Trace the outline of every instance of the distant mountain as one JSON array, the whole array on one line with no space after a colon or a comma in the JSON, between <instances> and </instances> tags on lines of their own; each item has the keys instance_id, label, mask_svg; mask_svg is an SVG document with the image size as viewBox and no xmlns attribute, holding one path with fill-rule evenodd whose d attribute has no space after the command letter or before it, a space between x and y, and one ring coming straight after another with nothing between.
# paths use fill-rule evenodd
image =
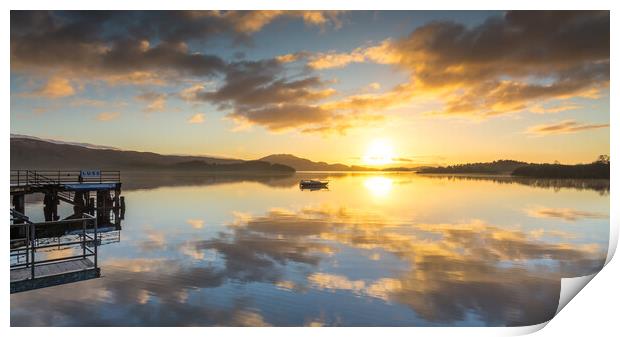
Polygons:
<instances>
[{"instance_id":1,"label":"distant mountain","mask_svg":"<svg viewBox=\"0 0 620 337\"><path fill-rule=\"evenodd\" d=\"M237 163L220 164L208 163L203 160L192 160L190 161L180 162L173 165L173 167L177 169L208 171L249 171L253 172L260 171L274 171L286 173L292 173L296 170L289 166L278 164L273 164L266 161L245 161Z\"/></svg>"},{"instance_id":2,"label":"distant mountain","mask_svg":"<svg viewBox=\"0 0 620 337\"><path fill-rule=\"evenodd\" d=\"M10 147L11 159L10 163L11 169L108 169L113 170L126 169L137 170L160 169L185 169L196 170L203 169L211 171L256 171L293 172L292 168L273 165L267 162L261 163L254 161L246 161L235 159L227 159L196 156L165 155L149 152L127 151L107 149L95 149L79 145L61 144L30 138L12 137Z\"/></svg>"},{"instance_id":3,"label":"distant mountain","mask_svg":"<svg viewBox=\"0 0 620 337\"><path fill-rule=\"evenodd\" d=\"M120 150L119 148L111 147L112 146L97 145L88 143L76 142L72 142L41 138L33 136L24 135L18 134L10 134L11 139L27 139L43 141L52 143L59 144L75 145L93 149L101 149L116 150Z\"/></svg>"},{"instance_id":4,"label":"distant mountain","mask_svg":"<svg viewBox=\"0 0 620 337\"><path fill-rule=\"evenodd\" d=\"M289 154L274 154L258 159L261 161L265 161L274 164L279 164L289 166L298 171L369 171L378 170L372 168L357 166L349 166L342 164L330 164L323 162L316 162Z\"/></svg>"}]
</instances>

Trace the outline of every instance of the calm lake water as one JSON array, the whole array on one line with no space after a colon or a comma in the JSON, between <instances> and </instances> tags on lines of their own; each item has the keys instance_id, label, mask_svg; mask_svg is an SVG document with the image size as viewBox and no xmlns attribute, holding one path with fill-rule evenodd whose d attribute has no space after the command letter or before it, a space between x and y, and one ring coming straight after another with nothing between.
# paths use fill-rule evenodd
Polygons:
<instances>
[{"instance_id":1,"label":"calm lake water","mask_svg":"<svg viewBox=\"0 0 620 337\"><path fill-rule=\"evenodd\" d=\"M481 177L422 176L411 173L392 174L302 173L287 177L185 176L123 173L123 188L127 209L120 233L98 249L102 278L11 295L11 326L213 326L495 326L536 324L550 319L557 309L561 278L585 275L600 270L606 257L609 235L609 181L563 181ZM329 190L301 191L296 183L303 178L330 179ZM43 217L41 204L35 200L27 205L27 214L36 219ZM70 208L62 208L63 215L70 215Z\"/></svg>"}]
</instances>

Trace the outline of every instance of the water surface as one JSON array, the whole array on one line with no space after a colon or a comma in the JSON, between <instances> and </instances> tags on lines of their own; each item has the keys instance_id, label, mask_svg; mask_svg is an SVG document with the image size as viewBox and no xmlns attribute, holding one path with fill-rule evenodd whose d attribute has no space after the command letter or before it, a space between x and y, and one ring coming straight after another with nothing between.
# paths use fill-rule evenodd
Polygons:
<instances>
[{"instance_id":1,"label":"water surface","mask_svg":"<svg viewBox=\"0 0 620 337\"><path fill-rule=\"evenodd\" d=\"M11 325L102 326L213 326L495 326L536 324L551 319L557 308L561 278L585 275L600 270L605 259L609 236L609 181L561 181L499 177L474 177L424 176L411 173L390 174L362 173L299 173L290 177L186 175L143 173L124 174L123 182L127 208L119 239L100 247L99 256L102 278L11 295ZM296 182L306 178L330 179L329 190L301 191ZM42 217L40 201L34 199L26 208L32 218Z\"/></svg>"}]
</instances>

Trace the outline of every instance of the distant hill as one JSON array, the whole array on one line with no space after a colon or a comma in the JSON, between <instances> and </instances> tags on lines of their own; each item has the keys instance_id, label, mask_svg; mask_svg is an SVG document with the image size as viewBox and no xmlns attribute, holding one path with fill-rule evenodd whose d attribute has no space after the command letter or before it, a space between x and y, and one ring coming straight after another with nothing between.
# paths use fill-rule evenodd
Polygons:
<instances>
[{"instance_id":1,"label":"distant hill","mask_svg":"<svg viewBox=\"0 0 620 337\"><path fill-rule=\"evenodd\" d=\"M245 161L237 163L220 164L212 163L208 163L203 160L192 160L190 161L180 162L173 165L174 168L178 169L189 170L212 171L247 171L251 172L256 171L274 171L286 173L291 173L295 172L295 169L289 166L278 164L273 164L266 161Z\"/></svg>"},{"instance_id":2,"label":"distant hill","mask_svg":"<svg viewBox=\"0 0 620 337\"><path fill-rule=\"evenodd\" d=\"M292 172L294 169L253 161L246 161L235 159L227 159L197 156L163 155L150 152L127 151L108 149L96 149L79 145L61 144L30 138L12 137L10 147L11 159L10 163L11 169L108 169L112 170L123 169L140 170L147 169L205 169L211 171L249 171L256 170L263 171Z\"/></svg>"},{"instance_id":3,"label":"distant hill","mask_svg":"<svg viewBox=\"0 0 620 337\"><path fill-rule=\"evenodd\" d=\"M274 154L258 159L261 161L266 161L271 163L284 165L292 167L298 171L371 171L376 169L358 166L350 166L342 164L330 164L323 162L316 162L289 154Z\"/></svg>"},{"instance_id":4,"label":"distant hill","mask_svg":"<svg viewBox=\"0 0 620 337\"><path fill-rule=\"evenodd\" d=\"M497 160L497 161L482 163L473 163L454 165L443 167L428 167L419 169L417 173L451 173L494 174L510 174L517 168L528 165L528 163L511 160Z\"/></svg>"},{"instance_id":5,"label":"distant hill","mask_svg":"<svg viewBox=\"0 0 620 337\"><path fill-rule=\"evenodd\" d=\"M24 139L29 139L43 141L51 143L60 144L75 145L84 147L88 148L97 149L120 150L120 149L114 147L87 143L79 142L72 142L41 138L33 136L17 134L10 134L11 139L15 139L19 138Z\"/></svg>"}]
</instances>

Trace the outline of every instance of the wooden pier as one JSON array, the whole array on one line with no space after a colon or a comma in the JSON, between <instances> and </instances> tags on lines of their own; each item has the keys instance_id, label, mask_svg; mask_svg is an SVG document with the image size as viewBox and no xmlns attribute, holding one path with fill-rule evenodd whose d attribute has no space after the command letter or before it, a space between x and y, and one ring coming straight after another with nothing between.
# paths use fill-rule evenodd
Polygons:
<instances>
[{"instance_id":1,"label":"wooden pier","mask_svg":"<svg viewBox=\"0 0 620 337\"><path fill-rule=\"evenodd\" d=\"M10 233L11 263L11 293L24 291L100 277L97 259L97 246L103 243L101 232L120 231L120 221L124 216L124 198L120 196L121 191L120 172L95 170L83 171L52 171L12 170L10 190L12 201ZM25 213L25 199L28 194L44 193L43 206L45 221L34 223ZM61 220L58 214L58 206L62 201L73 206L74 214ZM114 223L110 221L113 213ZM102 229L99 224L105 224Z\"/></svg>"},{"instance_id":2,"label":"wooden pier","mask_svg":"<svg viewBox=\"0 0 620 337\"><path fill-rule=\"evenodd\" d=\"M44 194L44 212L46 221L58 220L58 205L62 201L74 206L79 212L86 211L91 213L98 209L123 209L124 199L120 196L121 190L120 171L82 170L68 171L56 170L12 170L10 180L10 190L13 208L20 213L25 214L25 196L29 194L38 193Z\"/></svg>"}]
</instances>

